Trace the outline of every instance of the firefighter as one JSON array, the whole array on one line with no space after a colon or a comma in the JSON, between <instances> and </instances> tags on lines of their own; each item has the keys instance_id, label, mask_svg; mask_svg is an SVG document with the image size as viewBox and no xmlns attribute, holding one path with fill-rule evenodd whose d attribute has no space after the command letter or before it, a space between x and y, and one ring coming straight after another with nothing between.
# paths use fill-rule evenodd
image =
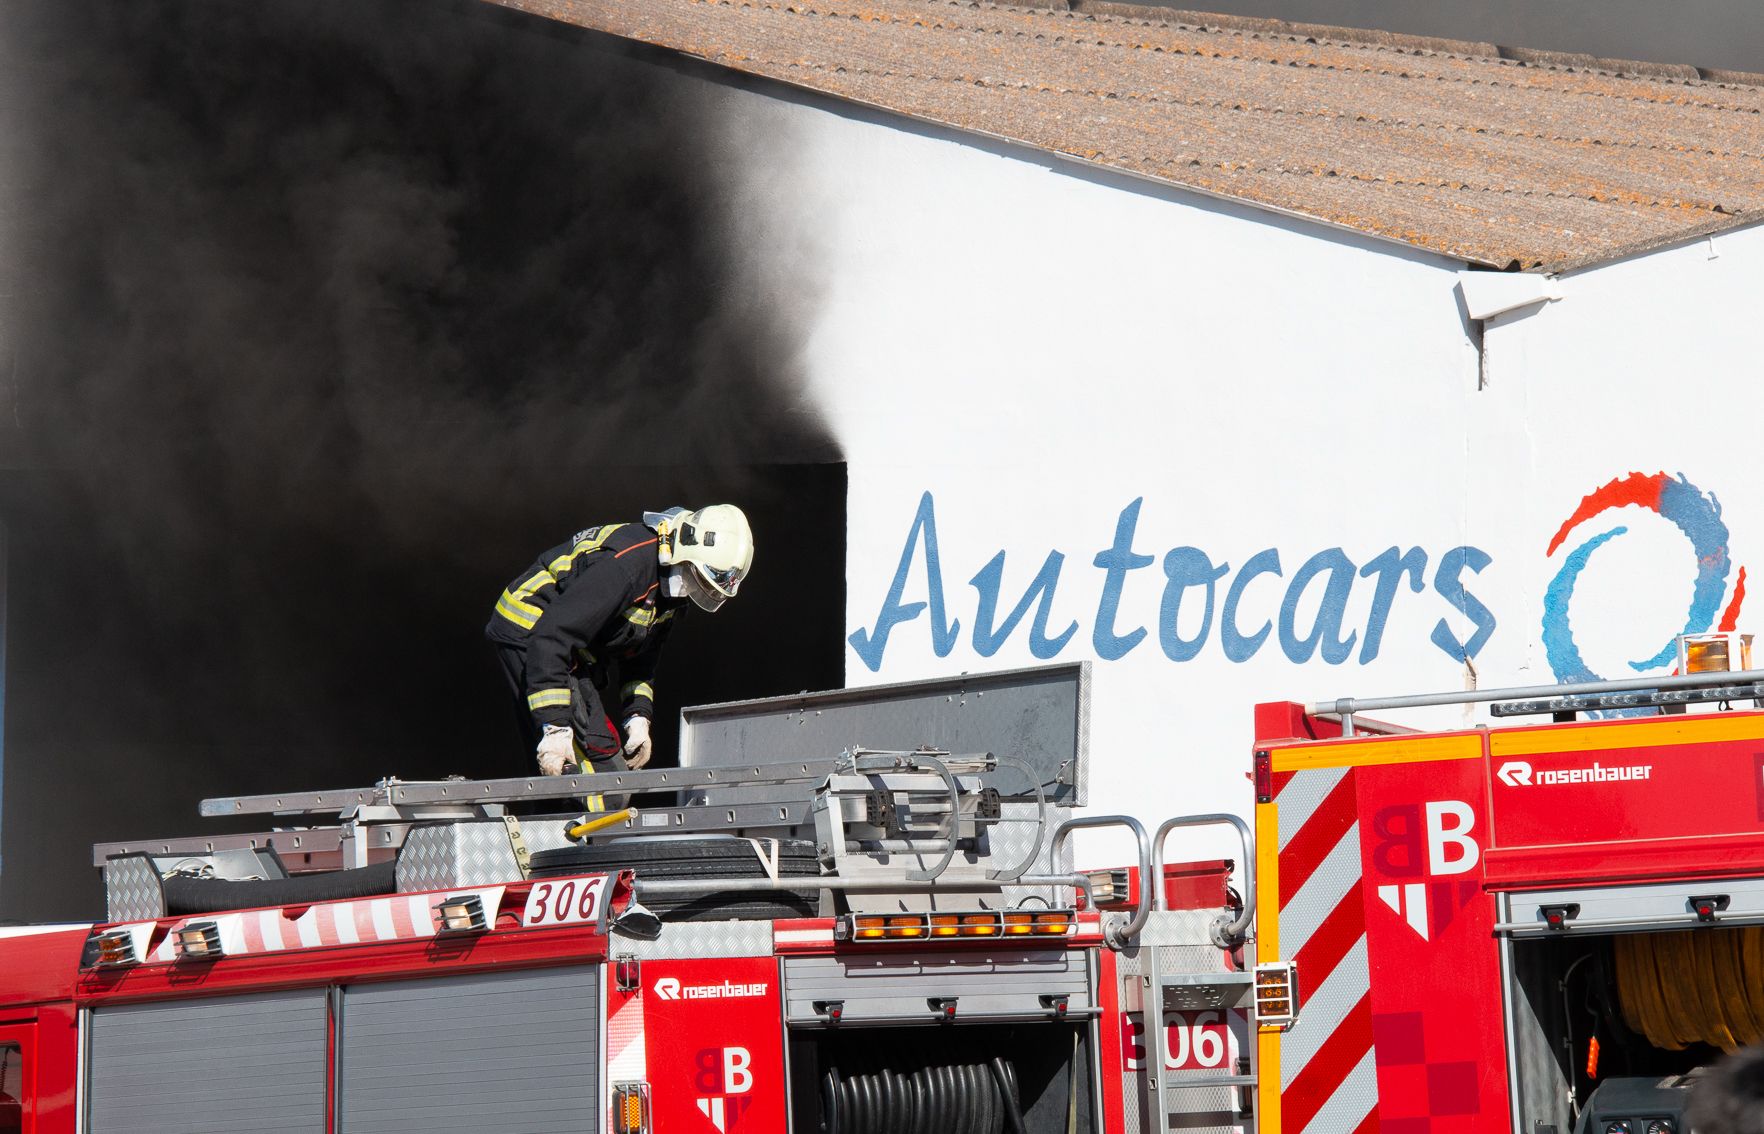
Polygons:
<instances>
[{"instance_id":1,"label":"firefighter","mask_svg":"<svg viewBox=\"0 0 1764 1134\"><path fill-rule=\"evenodd\" d=\"M545 553L517 577L502 594L486 629L519 707L522 730L543 775L561 775L569 764L590 765L597 772L642 768L650 761L655 671L664 641L687 601L712 612L736 594L752 563L753 543L749 523L740 508L727 504L644 514L643 522L588 527ZM616 728L602 691L612 693L615 680L621 729ZM607 801L589 798L590 809L601 809Z\"/></svg>"},{"instance_id":2,"label":"firefighter","mask_svg":"<svg viewBox=\"0 0 1764 1134\"><path fill-rule=\"evenodd\" d=\"M1717 1064L1692 1088L1686 1116L1690 1130L1698 1134L1764 1134L1764 1046L1754 1046L1730 1055Z\"/></svg>"}]
</instances>

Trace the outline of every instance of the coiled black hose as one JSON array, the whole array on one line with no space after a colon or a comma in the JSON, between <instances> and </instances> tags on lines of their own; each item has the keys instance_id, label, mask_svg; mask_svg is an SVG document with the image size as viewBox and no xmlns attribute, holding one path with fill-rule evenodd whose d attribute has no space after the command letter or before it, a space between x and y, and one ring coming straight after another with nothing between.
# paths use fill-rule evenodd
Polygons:
<instances>
[{"instance_id":1,"label":"coiled black hose","mask_svg":"<svg viewBox=\"0 0 1764 1134\"><path fill-rule=\"evenodd\" d=\"M1012 1134L1026 1134L1015 1075L1014 1067L1001 1057L993 1057L989 1066L1003 1102L1004 1115Z\"/></svg>"},{"instance_id":2,"label":"coiled black hose","mask_svg":"<svg viewBox=\"0 0 1764 1134\"><path fill-rule=\"evenodd\" d=\"M837 1066L829 1067L822 1076L823 1126L826 1134L1006 1134L1025 1134L1015 1066L1000 1056L989 1063L886 1065L867 1072L842 1074Z\"/></svg>"}]
</instances>

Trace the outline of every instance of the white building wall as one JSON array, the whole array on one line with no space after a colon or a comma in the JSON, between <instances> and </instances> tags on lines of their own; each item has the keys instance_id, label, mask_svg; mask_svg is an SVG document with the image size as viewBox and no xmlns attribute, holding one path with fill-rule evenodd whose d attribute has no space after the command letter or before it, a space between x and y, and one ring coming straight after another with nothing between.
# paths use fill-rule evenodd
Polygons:
<instances>
[{"instance_id":1,"label":"white building wall","mask_svg":"<svg viewBox=\"0 0 1764 1134\"><path fill-rule=\"evenodd\" d=\"M1549 539L1587 494L1630 473L1684 473L1692 487L1670 493L1679 508L1718 495L1738 557L1752 553L1741 532L1764 532L1764 502L1745 441L1756 333L1739 299L1761 293L1759 234L1723 237L1718 261L1701 244L1566 278L1561 301L1490 321L1486 371L1456 289L1461 263L860 113L745 95L731 106L731 131L766 143L738 204L766 293L813 295L804 310L811 403L832 421L850 468L847 682L854 684L1079 659L1094 660L1092 807L1156 820L1176 812L1246 809L1253 704L1555 680L1542 640L1549 584L1602 519L1576 526L1552 555ZM1629 531L1597 546L1563 598L1586 664L1601 676L1627 676L1682 628L1697 566L1689 537L1665 518L1632 505L1621 516ZM1729 606L1736 571L1703 587ZM1449 727L1473 716L1444 710L1430 720Z\"/></svg>"},{"instance_id":2,"label":"white building wall","mask_svg":"<svg viewBox=\"0 0 1764 1134\"><path fill-rule=\"evenodd\" d=\"M1750 434L1764 404L1757 377L1764 337L1750 308L1764 291L1764 230L1750 228L1565 276L1559 281L1560 300L1501 317L1486 332L1489 389L1477 398L1465 431L1482 470L1470 499L1472 528L1510 550L1489 574L1490 601L1518 616L1491 639L1485 669L1493 677L1548 681L1570 678L1573 653L1597 676L1616 678L1669 670L1647 664L1677 631L1706 628L1732 609L1741 630L1755 627L1759 599L1736 601L1742 568L1753 590L1764 558L1764 483ZM1583 499L1615 480L1621 482L1589 506L1587 518L1567 529L1553 554L1548 548ZM1605 533L1617 533L1585 551L1585 567L1574 575L1569 557ZM1630 474L1684 481L1664 491ZM1562 646L1564 626L1575 640L1572 654Z\"/></svg>"}]
</instances>

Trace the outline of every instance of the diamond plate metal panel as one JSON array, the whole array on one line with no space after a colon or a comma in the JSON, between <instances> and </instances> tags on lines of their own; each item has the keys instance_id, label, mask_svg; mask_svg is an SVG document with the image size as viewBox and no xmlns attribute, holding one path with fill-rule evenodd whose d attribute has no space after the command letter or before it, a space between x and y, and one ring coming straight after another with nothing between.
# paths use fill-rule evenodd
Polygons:
<instances>
[{"instance_id":1,"label":"diamond plate metal panel","mask_svg":"<svg viewBox=\"0 0 1764 1134\"><path fill-rule=\"evenodd\" d=\"M522 818L520 822L523 838L530 853L557 849L574 844L566 837L565 832L574 819Z\"/></svg>"},{"instance_id":2,"label":"diamond plate metal panel","mask_svg":"<svg viewBox=\"0 0 1764 1134\"><path fill-rule=\"evenodd\" d=\"M397 883L399 892L414 892L514 882L522 878L504 825L499 819L479 822L455 821L414 827L407 836L397 862Z\"/></svg>"},{"instance_id":3,"label":"diamond plate metal panel","mask_svg":"<svg viewBox=\"0 0 1764 1134\"><path fill-rule=\"evenodd\" d=\"M1155 948L1158 970L1165 977L1192 975L1201 976L1239 971L1228 967L1225 962L1226 954L1215 946L1163 946ZM1245 984L1246 996L1249 986Z\"/></svg>"},{"instance_id":4,"label":"diamond plate metal panel","mask_svg":"<svg viewBox=\"0 0 1764 1134\"><path fill-rule=\"evenodd\" d=\"M1237 1119L1238 1089L1230 1087L1213 1086L1172 1088L1168 1091L1170 1102L1170 1120L1166 1123L1167 1127L1197 1134L1231 1134L1244 1128L1247 1122Z\"/></svg>"},{"instance_id":5,"label":"diamond plate metal panel","mask_svg":"<svg viewBox=\"0 0 1764 1134\"><path fill-rule=\"evenodd\" d=\"M1212 941L1211 926L1226 911L1196 910L1152 911L1140 935L1140 943L1159 946L1189 946L1204 950L1211 956L1204 969L1197 971L1215 971L1221 966L1220 951ZM1180 968L1173 969L1166 967L1164 971L1185 971Z\"/></svg>"},{"instance_id":6,"label":"diamond plate metal panel","mask_svg":"<svg viewBox=\"0 0 1764 1134\"><path fill-rule=\"evenodd\" d=\"M160 877L149 857L143 854L114 856L106 861L103 869L109 922L119 922L155 920L166 916L165 901Z\"/></svg>"},{"instance_id":7,"label":"diamond plate metal panel","mask_svg":"<svg viewBox=\"0 0 1764 1134\"><path fill-rule=\"evenodd\" d=\"M631 955L643 959L662 959L704 957L737 957L770 956L773 952L773 923L767 919L738 921L679 923L665 923L660 937L652 941L645 941L614 934L609 940L609 951L614 955Z\"/></svg>"},{"instance_id":8,"label":"diamond plate metal panel","mask_svg":"<svg viewBox=\"0 0 1764 1134\"><path fill-rule=\"evenodd\" d=\"M1145 1113L1148 1108L1143 1097L1146 1087L1145 1076L1139 1071L1125 1071L1122 1077L1123 1084L1122 1095L1124 1122L1124 1130L1131 1134L1154 1134L1148 1127L1145 1120Z\"/></svg>"},{"instance_id":9,"label":"diamond plate metal panel","mask_svg":"<svg viewBox=\"0 0 1764 1134\"><path fill-rule=\"evenodd\" d=\"M992 867L1013 866L1027 856L1037 837L1035 804L1005 802L1000 809L1004 821L990 827L988 838ZM1044 832L1040 832L1040 847L1030 873L1070 873L1073 869L1072 842L1068 840L1056 864L1050 856L1053 831L1074 813L1071 808L1049 804ZM1006 905L1015 907L1031 897L1041 899L1056 907L1071 907L1076 900L1071 889L1010 887L1004 891Z\"/></svg>"}]
</instances>

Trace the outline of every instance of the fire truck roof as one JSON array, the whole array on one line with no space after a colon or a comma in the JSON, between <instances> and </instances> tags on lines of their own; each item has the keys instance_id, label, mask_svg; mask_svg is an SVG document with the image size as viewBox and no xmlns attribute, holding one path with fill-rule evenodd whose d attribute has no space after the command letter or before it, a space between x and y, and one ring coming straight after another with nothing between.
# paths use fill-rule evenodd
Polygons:
<instances>
[{"instance_id":1,"label":"fire truck roof","mask_svg":"<svg viewBox=\"0 0 1764 1134\"><path fill-rule=\"evenodd\" d=\"M1747 223L1764 201L1764 77L1259 20L1078 0L1068 10L932 0L864 0L863 4L679 0L493 0L509 7L703 58L719 65L929 122L1006 139L1070 158L1498 268L1553 271L1599 263Z\"/></svg>"}]
</instances>

